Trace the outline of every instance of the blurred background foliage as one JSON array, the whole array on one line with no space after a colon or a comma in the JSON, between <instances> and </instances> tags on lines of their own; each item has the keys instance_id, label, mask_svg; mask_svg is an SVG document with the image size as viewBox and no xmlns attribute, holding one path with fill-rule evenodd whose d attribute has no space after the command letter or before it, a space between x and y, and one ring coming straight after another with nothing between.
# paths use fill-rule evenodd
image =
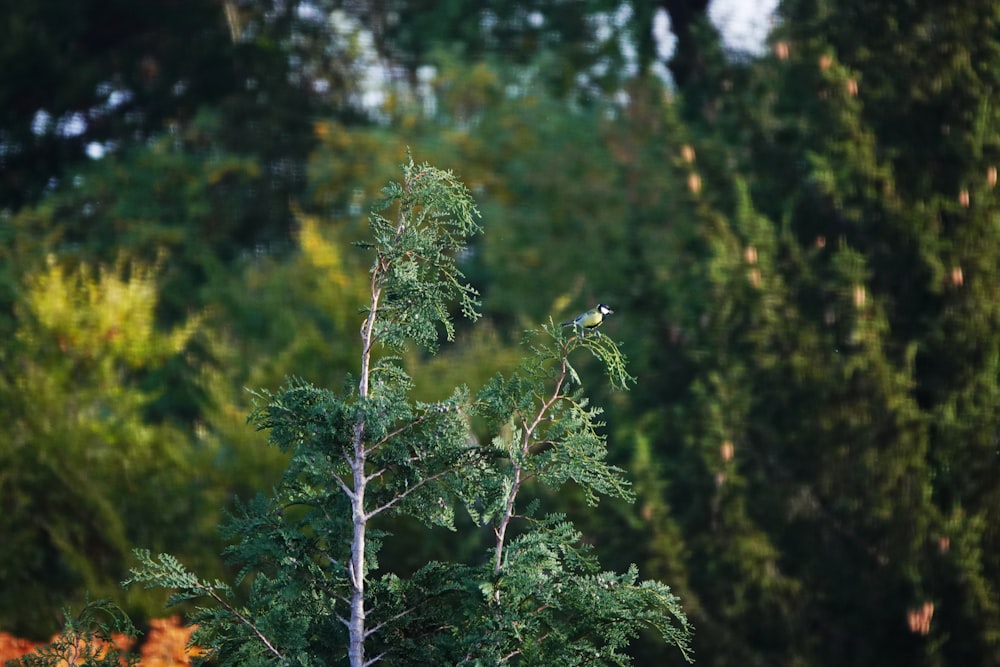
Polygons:
<instances>
[{"instance_id":1,"label":"blurred background foliage","mask_svg":"<svg viewBox=\"0 0 1000 667\"><path fill-rule=\"evenodd\" d=\"M639 502L590 508L573 495L549 501L570 514L610 568L637 562L641 574L674 586L695 626L696 659L704 665L1000 665L1000 201L1000 6L991 0L779 1L765 45L747 53L726 46L704 0L641 2L530 0L484 2L220 0L128 2L50 0L5 6L0 56L0 325L0 628L33 637L51 634L64 604L110 595L142 619L160 614L163 597L118 589L134 546L172 552L207 577L223 572L215 526L233 499L268 489L285 463L245 422L252 387L276 387L289 375L336 388L352 370L368 267L351 242L362 237L368 208L407 155L455 171L476 197L487 232L460 262L483 297L486 318L434 356L407 355L419 399L439 398L463 382L473 389L518 362L520 331L605 301L617 310L605 332L622 341L639 384L628 396L609 394L595 369L584 368L595 402L605 406L613 461L630 469ZM482 558L474 533L431 535L401 522L384 551L383 567L406 571L426 558ZM677 661L651 640L633 647L638 665Z\"/></svg>"}]
</instances>

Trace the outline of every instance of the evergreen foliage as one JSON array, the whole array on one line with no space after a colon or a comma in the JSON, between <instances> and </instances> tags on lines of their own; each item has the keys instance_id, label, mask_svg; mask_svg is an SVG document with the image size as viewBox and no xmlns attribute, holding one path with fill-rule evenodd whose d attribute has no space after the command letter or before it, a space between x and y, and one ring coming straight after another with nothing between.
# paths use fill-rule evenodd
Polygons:
<instances>
[{"instance_id":1,"label":"evergreen foliage","mask_svg":"<svg viewBox=\"0 0 1000 667\"><path fill-rule=\"evenodd\" d=\"M345 567L322 559L308 494L337 509L349 506L296 451L323 452L318 442L259 448L247 412L284 434L320 427L291 410L330 410L345 425L359 412L384 435L422 419L382 443L388 470L367 486L370 511L462 454L465 474L444 474L370 520L366 595L371 658L388 646L418 663L459 662L474 654L542 661L594 611L541 585L528 591L534 558L563 591L606 569L669 581L699 631L694 644L700 663L714 665L1000 665L1000 489L996 440L999 388L997 2L782 0L767 53L733 55L703 18L706 2L438 2L341 3L260 0L124 3L51 0L9 7L0 108L0 529L0 629L49 637L64 603L80 605L85 588L107 597L133 545L173 552L217 597L212 623L248 661L274 655L225 604L262 627L306 622L315 608L348 607L302 591L351 592ZM395 347L373 346L368 400L359 398L358 306L370 301L369 257L348 246L369 228L364 202L374 199L407 145L434 163L458 164L492 231L447 254L482 295L482 322L463 321L457 292L425 321L402 323ZM601 332L621 339L639 383L627 394L598 381L606 337L572 340L536 324L600 300L615 305L616 316ZM277 492L234 507L228 527L242 584L216 589L219 507L277 484ZM448 284L400 255L396 295L428 306ZM653 631L627 649L637 664L666 664L683 656ZM424 461L409 461L430 426L465 442ZM660 8L669 13L679 50L666 62L650 39ZM165 594L131 588L121 606L140 615L158 612ZM571 364L550 412L569 421L527 429L556 390L564 356ZM497 536L518 473L522 479L500 550L505 575L496 576ZM288 552L312 583L278 576ZM295 599L283 618L266 614L271 594ZM347 628L332 622L323 634L346 652ZM507 601L532 610L531 625L513 624ZM532 353L522 366L515 332L526 328ZM392 241L399 208L377 210ZM648 73L670 69L676 85L665 88ZM589 462L583 471L560 455L571 450ZM260 556L244 532L264 532ZM327 528L353 540L353 525ZM291 459L299 477L281 478Z\"/></svg>"},{"instance_id":2,"label":"evergreen foliage","mask_svg":"<svg viewBox=\"0 0 1000 667\"><path fill-rule=\"evenodd\" d=\"M276 393L261 391L250 421L269 433L269 442L292 456L273 496L260 496L234 510L225 527L228 560L239 569L238 591L223 583L199 580L171 556L136 551L139 564L127 583L177 589L173 603L208 597L217 603L193 615L199 628L193 639L221 664L415 664L631 664L624 648L644 629L651 629L686 655L691 630L676 598L663 583L639 580L634 566L624 574L603 571L572 525L557 515L538 516L537 502L525 506L520 497L528 485L559 488L572 480L593 507L601 496L631 498L621 470L609 464L599 409L590 407L570 357L582 349L605 365L612 386L624 390L631 380L616 342L598 333L566 333L552 322L529 334L531 353L518 370L506 377L498 375L473 397L463 386L441 401L411 401L413 382L394 353L413 343L434 352L441 335L450 340L455 333L448 310L455 304L468 319L477 317L476 292L464 281L458 263L469 237L479 231L471 195L451 173L411 162L403 166L403 182L390 184L370 215L371 240L357 245L374 253L361 333L360 372L337 393L294 378ZM472 563L431 561L405 579L378 558L383 544L393 537L381 527L388 515L408 515L428 525L455 530L455 506L464 506L478 524L491 526L494 538L488 558ZM494 435L485 445L474 437L470 423L479 418Z\"/></svg>"},{"instance_id":3,"label":"evergreen foliage","mask_svg":"<svg viewBox=\"0 0 1000 667\"><path fill-rule=\"evenodd\" d=\"M975 517L998 517L995 489L996 449L970 435L996 407L997 300L982 299L984 284L996 285L997 4L787 2L781 3L782 22L772 38L773 54L747 67L716 62L707 87L685 96L702 174L702 215L682 233L698 239L698 260L676 284L661 283L657 290L673 308L679 343L672 350L688 363L686 391L668 406L659 444L670 483L663 492L682 535L684 563L669 546L659 550L657 575L677 583L699 628L698 642L726 649L698 652L702 660L715 665L776 664L994 664L997 660L997 593L995 536L977 529ZM996 433L995 420L979 434Z\"/></svg>"},{"instance_id":4,"label":"evergreen foliage","mask_svg":"<svg viewBox=\"0 0 1000 667\"><path fill-rule=\"evenodd\" d=\"M0 379L0 415L5 427L4 447L0 452L0 530L6 537L0 576L0 624L9 630L26 633L40 631L63 604L82 602L83 591L108 596L120 590L117 584L134 544L175 542L217 520L206 514L207 504L220 505L223 496L212 473L213 449L194 446L175 422L150 419L159 396L155 375L187 350L199 324L197 316L168 331L156 325L158 269L134 261L96 270L87 265L67 267L51 257L44 269L24 277L17 328L4 351ZM132 611L152 612L163 600L131 595L124 604Z\"/></svg>"}]
</instances>

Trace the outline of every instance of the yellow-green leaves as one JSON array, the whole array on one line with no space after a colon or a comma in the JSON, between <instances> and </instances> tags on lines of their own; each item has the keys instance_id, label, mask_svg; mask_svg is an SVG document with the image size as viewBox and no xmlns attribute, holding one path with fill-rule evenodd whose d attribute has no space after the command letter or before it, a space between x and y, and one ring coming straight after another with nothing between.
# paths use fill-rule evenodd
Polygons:
<instances>
[{"instance_id":1,"label":"yellow-green leaves","mask_svg":"<svg viewBox=\"0 0 1000 667\"><path fill-rule=\"evenodd\" d=\"M26 322L19 332L19 337L30 346L55 346L62 354L79 361L112 359L132 369L145 368L181 351L196 330L199 320L195 317L167 332L160 331L155 324L158 290L155 278L156 269L136 262L130 264L120 261L113 267L93 268L85 264L70 270L51 257L44 269L27 277L23 305Z\"/></svg>"}]
</instances>

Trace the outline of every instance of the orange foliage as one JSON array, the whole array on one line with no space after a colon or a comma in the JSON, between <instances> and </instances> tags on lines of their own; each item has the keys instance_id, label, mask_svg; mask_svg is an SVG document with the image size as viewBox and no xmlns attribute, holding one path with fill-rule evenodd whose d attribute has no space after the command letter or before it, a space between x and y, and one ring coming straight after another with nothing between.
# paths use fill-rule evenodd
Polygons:
<instances>
[{"instance_id":1,"label":"orange foliage","mask_svg":"<svg viewBox=\"0 0 1000 667\"><path fill-rule=\"evenodd\" d=\"M24 639L18 638L6 633L0 633L0 664L3 664L5 661L18 658L27 653L31 652L39 644Z\"/></svg>"},{"instance_id":2,"label":"orange foliage","mask_svg":"<svg viewBox=\"0 0 1000 667\"><path fill-rule=\"evenodd\" d=\"M147 640L142 646L140 664L146 667L172 667L176 665L190 665L192 657L203 655L201 650L193 647L189 650L186 646L195 627L183 627L180 618L175 616L168 619L160 619L151 621Z\"/></svg>"},{"instance_id":3,"label":"orange foliage","mask_svg":"<svg viewBox=\"0 0 1000 667\"><path fill-rule=\"evenodd\" d=\"M910 630L914 633L923 635L927 635L930 631L930 626L934 611L934 602L926 601L922 606L910 609L907 613L907 618Z\"/></svg>"},{"instance_id":4,"label":"orange foliage","mask_svg":"<svg viewBox=\"0 0 1000 667\"><path fill-rule=\"evenodd\" d=\"M183 626L180 617L176 616L170 618L151 621L149 630L141 647L139 664L145 667L173 667L190 665L192 658L203 654L198 648L187 649L187 645L194 628ZM40 643L18 638L6 633L0 633L0 665L6 661L18 658L33 651ZM115 635L114 639L117 647L124 652L131 648L132 641L122 635Z\"/></svg>"}]
</instances>

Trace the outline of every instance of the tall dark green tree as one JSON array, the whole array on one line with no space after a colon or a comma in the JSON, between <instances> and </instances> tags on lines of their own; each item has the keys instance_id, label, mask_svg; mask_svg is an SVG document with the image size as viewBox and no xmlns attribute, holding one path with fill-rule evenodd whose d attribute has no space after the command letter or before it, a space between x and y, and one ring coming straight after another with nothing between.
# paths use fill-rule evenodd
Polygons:
<instances>
[{"instance_id":1,"label":"tall dark green tree","mask_svg":"<svg viewBox=\"0 0 1000 667\"><path fill-rule=\"evenodd\" d=\"M998 313L993 287L997 278L996 188L998 11L994 3L879 3L785 2L770 57L750 66L720 63L688 110L701 177L700 215L684 219L698 260L671 281L653 282L675 320L675 347L687 372L684 397L663 406L661 448L670 482L664 493L683 536L692 613L700 629L701 660L714 664L994 664L998 661L996 533L996 473ZM662 567L677 567L674 557L661 559Z\"/></svg>"}]
</instances>

